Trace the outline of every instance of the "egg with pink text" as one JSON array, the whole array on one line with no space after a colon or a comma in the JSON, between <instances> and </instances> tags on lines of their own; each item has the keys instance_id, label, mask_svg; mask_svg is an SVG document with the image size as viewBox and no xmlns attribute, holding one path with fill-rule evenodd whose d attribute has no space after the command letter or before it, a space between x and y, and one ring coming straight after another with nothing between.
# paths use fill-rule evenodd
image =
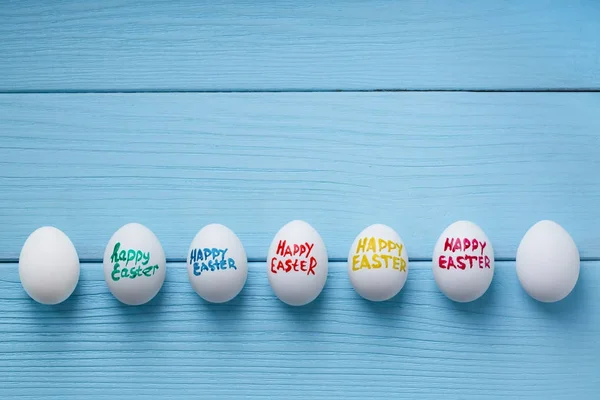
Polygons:
<instances>
[{"instance_id":1,"label":"egg with pink text","mask_svg":"<svg viewBox=\"0 0 600 400\"><path fill-rule=\"evenodd\" d=\"M441 292L450 299L457 302L471 302L482 296L490 286L494 275L494 252L492 244L482 229L471 221L457 221L446 228L441 235L435 245L433 254L432 267L434 279Z\"/></svg>"}]
</instances>

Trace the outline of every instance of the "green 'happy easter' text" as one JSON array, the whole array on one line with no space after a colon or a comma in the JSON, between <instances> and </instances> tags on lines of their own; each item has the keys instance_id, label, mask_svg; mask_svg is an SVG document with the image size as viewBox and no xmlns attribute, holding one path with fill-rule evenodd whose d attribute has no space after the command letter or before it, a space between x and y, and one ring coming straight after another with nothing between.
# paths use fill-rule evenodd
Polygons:
<instances>
[{"instance_id":1,"label":"green 'happy easter' text","mask_svg":"<svg viewBox=\"0 0 600 400\"><path fill-rule=\"evenodd\" d=\"M132 279L143 276L151 278L159 268L159 264L148 266L150 259L150 252L144 252L140 250L131 249L125 250L120 250L121 243L117 242L115 245L110 259L113 264L113 269L111 273L111 277L113 281L118 281L122 278L128 278ZM128 268L128 267L130 263L134 264Z\"/></svg>"}]
</instances>

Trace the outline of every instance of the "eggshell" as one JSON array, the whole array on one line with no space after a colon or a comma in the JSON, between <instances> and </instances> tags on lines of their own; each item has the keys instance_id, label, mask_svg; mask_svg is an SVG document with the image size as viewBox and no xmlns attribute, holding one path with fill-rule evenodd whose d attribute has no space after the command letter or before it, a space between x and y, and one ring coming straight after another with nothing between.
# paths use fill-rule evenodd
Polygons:
<instances>
[{"instance_id":1,"label":"eggshell","mask_svg":"<svg viewBox=\"0 0 600 400\"><path fill-rule=\"evenodd\" d=\"M468 302L476 300L486 292L492 281L494 273L494 252L492 244L482 229L471 221L457 221L446 228L438 239L434 249L432 264L433 275L436 283L441 291L450 299L457 302Z\"/></svg>"},{"instance_id":2,"label":"eggshell","mask_svg":"<svg viewBox=\"0 0 600 400\"><path fill-rule=\"evenodd\" d=\"M160 290L164 282L166 274L166 256L158 239L150 229L138 223L129 223L117 230L110 239L104 253L104 275L109 289L116 299L127 305L140 305L148 302L153 299Z\"/></svg>"},{"instance_id":3,"label":"eggshell","mask_svg":"<svg viewBox=\"0 0 600 400\"><path fill-rule=\"evenodd\" d=\"M516 270L519 281L526 292L535 299L542 302L555 302L561 300L571 293L578 281L580 269L580 257L576 244L566 230L554 221L544 220L536 223L526 232L519 245L516 257Z\"/></svg>"},{"instance_id":4,"label":"eggshell","mask_svg":"<svg viewBox=\"0 0 600 400\"><path fill-rule=\"evenodd\" d=\"M268 251L267 266L267 273L269 282L276 296L285 303L292 306L301 306L309 303L316 299L321 292L326 282L328 270L328 259L326 247L319 233L310 225L304 221L294 220L282 227L275 236Z\"/></svg>"},{"instance_id":5,"label":"eggshell","mask_svg":"<svg viewBox=\"0 0 600 400\"><path fill-rule=\"evenodd\" d=\"M348 258L348 273L351 284L357 293L364 298L371 301L382 301L389 300L400 292L406 282L408 271L408 256L406 248L401 238L391 227L381 224L374 224L364 229L356 238L351 247Z\"/></svg>"},{"instance_id":6,"label":"eggshell","mask_svg":"<svg viewBox=\"0 0 600 400\"><path fill-rule=\"evenodd\" d=\"M241 242L232 230L222 224L211 224L202 228L193 239L188 252L187 263L190 282L197 294L207 301L215 303L221 303L229 301L239 294L246 282L248 269L246 252Z\"/></svg>"},{"instance_id":7,"label":"eggshell","mask_svg":"<svg viewBox=\"0 0 600 400\"><path fill-rule=\"evenodd\" d=\"M22 248L19 259L19 274L22 286L28 295L36 301L43 304L52 305L65 301L73 292L77 285L80 274L80 265L78 255L73 244L66 234L54 227L45 226L39 228L30 234Z\"/></svg>"}]
</instances>

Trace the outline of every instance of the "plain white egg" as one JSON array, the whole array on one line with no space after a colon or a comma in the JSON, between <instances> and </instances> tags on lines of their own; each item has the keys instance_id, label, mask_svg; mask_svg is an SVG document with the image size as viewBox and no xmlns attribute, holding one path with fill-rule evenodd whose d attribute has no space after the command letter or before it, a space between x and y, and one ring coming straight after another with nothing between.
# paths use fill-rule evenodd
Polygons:
<instances>
[{"instance_id":1,"label":"plain white egg","mask_svg":"<svg viewBox=\"0 0 600 400\"><path fill-rule=\"evenodd\" d=\"M476 300L486 292L492 281L494 273L494 253L493 246L484 232L480 227L469 221L457 221L446 228L438 239L434 249L432 264L433 275L436 283L441 291L450 299L457 302L468 302Z\"/></svg>"},{"instance_id":2,"label":"plain white egg","mask_svg":"<svg viewBox=\"0 0 600 400\"><path fill-rule=\"evenodd\" d=\"M104 277L110 291L122 303L130 305L140 305L148 302L155 297L160 290L164 282L166 274L166 256L158 239L150 229L138 223L128 223L115 232L110 239L104 253Z\"/></svg>"},{"instance_id":3,"label":"plain white egg","mask_svg":"<svg viewBox=\"0 0 600 400\"><path fill-rule=\"evenodd\" d=\"M240 293L246 282L248 269L246 252L241 242L232 230L222 224L211 224L202 228L195 236L188 251L187 262L188 275L192 286L198 295L209 302L218 303L226 302L234 298Z\"/></svg>"},{"instance_id":4,"label":"plain white egg","mask_svg":"<svg viewBox=\"0 0 600 400\"><path fill-rule=\"evenodd\" d=\"M351 247L348 258L348 271L350 282L357 293L365 299L373 301L384 301L390 299L400 292L406 282L408 270L408 257L406 248L400 236L390 227L382 224L374 224L364 229L355 239Z\"/></svg>"},{"instance_id":5,"label":"plain white egg","mask_svg":"<svg viewBox=\"0 0 600 400\"><path fill-rule=\"evenodd\" d=\"M518 248L516 258L516 270L519 281L526 292L535 299L542 302L555 302L563 299L573 290L578 280L580 271L580 257L576 244L566 230L554 221L543 220L532 226L523 237Z\"/></svg>"},{"instance_id":6,"label":"plain white egg","mask_svg":"<svg viewBox=\"0 0 600 400\"><path fill-rule=\"evenodd\" d=\"M294 220L282 227L275 236L268 251L267 266L267 273L269 282L276 296L287 305L300 306L310 303L318 297L325 285L328 272L328 257L326 247L319 233L309 223L299 220Z\"/></svg>"},{"instance_id":7,"label":"plain white egg","mask_svg":"<svg viewBox=\"0 0 600 400\"><path fill-rule=\"evenodd\" d=\"M43 304L52 305L63 302L72 294L76 287L80 276L80 265L78 255L73 244L66 234L54 227L45 226L39 228L29 235L22 248L19 259L19 274L22 286L28 295L36 301Z\"/></svg>"}]
</instances>

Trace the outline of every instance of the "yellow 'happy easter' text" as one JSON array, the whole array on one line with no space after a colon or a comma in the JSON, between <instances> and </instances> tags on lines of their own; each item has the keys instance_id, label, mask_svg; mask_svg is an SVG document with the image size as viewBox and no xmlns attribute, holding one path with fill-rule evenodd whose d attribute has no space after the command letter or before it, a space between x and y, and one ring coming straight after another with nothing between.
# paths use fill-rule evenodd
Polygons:
<instances>
[{"instance_id":1,"label":"yellow 'happy easter' text","mask_svg":"<svg viewBox=\"0 0 600 400\"><path fill-rule=\"evenodd\" d=\"M355 253L352 258L352 270L357 271L364 268L369 269L389 268L401 271L406 272L406 260L401 256L404 245L393 241L380 238L369 237L359 239ZM380 254L385 251L388 254Z\"/></svg>"}]
</instances>

